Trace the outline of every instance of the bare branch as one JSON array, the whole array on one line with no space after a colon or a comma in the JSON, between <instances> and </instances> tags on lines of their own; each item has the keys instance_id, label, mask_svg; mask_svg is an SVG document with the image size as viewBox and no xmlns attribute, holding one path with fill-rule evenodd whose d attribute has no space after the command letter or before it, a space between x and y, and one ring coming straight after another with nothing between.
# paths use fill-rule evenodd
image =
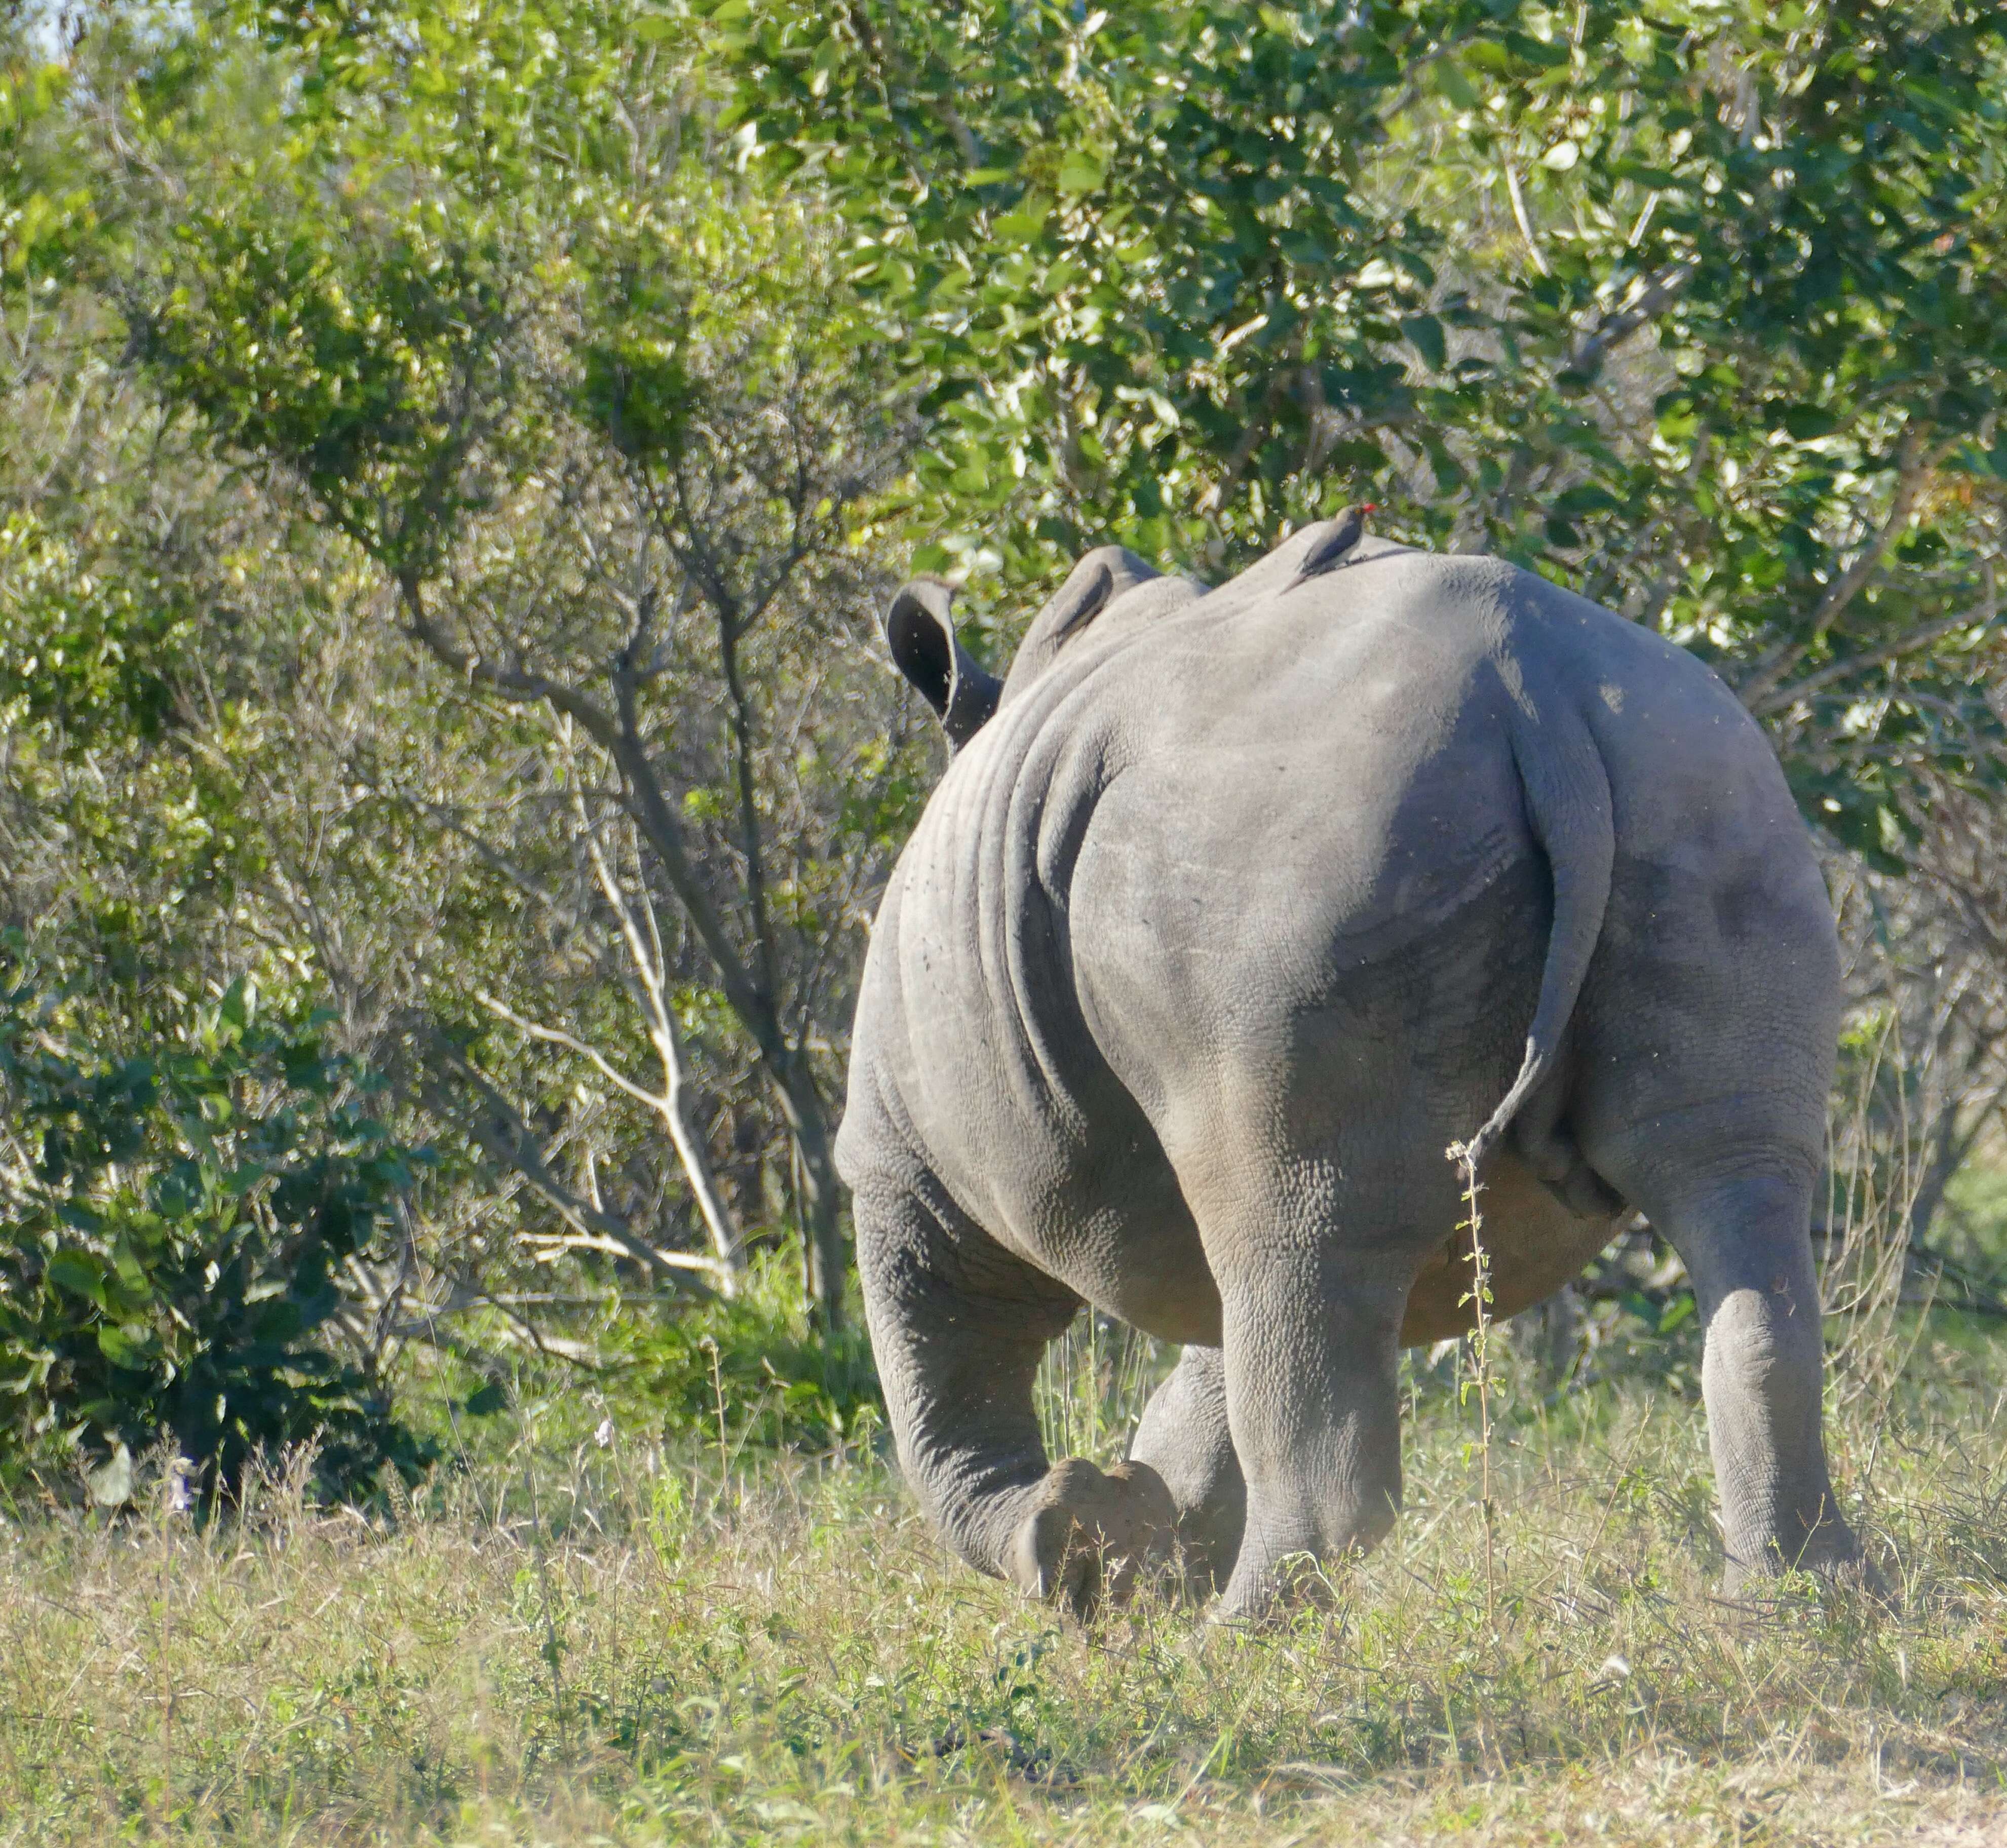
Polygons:
<instances>
[{"instance_id":1,"label":"bare branch","mask_svg":"<svg viewBox=\"0 0 2007 1848\"><path fill-rule=\"evenodd\" d=\"M570 778L575 813L603 894L616 916L647 1009L649 1033L663 1074L664 1088L659 1096L647 1093L616 1075L597 1053L587 1049L587 1056L624 1088L650 1104L667 1127L719 1261L734 1278L745 1270L744 1240L718 1188L701 1137L690 1115L687 1067L675 1017L668 997L666 961L654 914L643 888L640 901L648 929L645 940L628 898L604 852L575 771Z\"/></svg>"},{"instance_id":2,"label":"bare branch","mask_svg":"<svg viewBox=\"0 0 2007 1848\"><path fill-rule=\"evenodd\" d=\"M1657 315L1677 298L1698 273L1698 266L1690 263L1672 266L1649 283L1628 305L1603 319L1592 333L1570 354L1568 369L1582 374L1594 374L1609 351Z\"/></svg>"},{"instance_id":3,"label":"bare branch","mask_svg":"<svg viewBox=\"0 0 2007 1848\"><path fill-rule=\"evenodd\" d=\"M421 585L414 580L401 580L398 588L406 610L407 631L442 665L467 682L515 703L541 703L572 719L610 752L617 747L619 732L612 715L573 686L540 674L501 667L456 643L428 612Z\"/></svg>"},{"instance_id":4,"label":"bare branch","mask_svg":"<svg viewBox=\"0 0 2007 1848\"><path fill-rule=\"evenodd\" d=\"M631 1256L626 1247L616 1240L595 1233L572 1232L563 1234L529 1234L525 1241L540 1248L592 1250L616 1256ZM729 1293L727 1286L735 1282L732 1268L719 1259L705 1254L658 1250L656 1254L665 1265L718 1277L721 1293Z\"/></svg>"},{"instance_id":5,"label":"bare branch","mask_svg":"<svg viewBox=\"0 0 2007 1848\"><path fill-rule=\"evenodd\" d=\"M1991 619L1965 612L1910 632L1879 647L1836 661L1793 684L1752 700L1745 692L1744 702L1751 713L1761 718L1780 711L1844 678L1928 649L1949 636L1983 624Z\"/></svg>"},{"instance_id":6,"label":"bare branch","mask_svg":"<svg viewBox=\"0 0 2007 1848\"><path fill-rule=\"evenodd\" d=\"M661 1114L665 1111L666 1100L626 1077L597 1049L566 1031L546 1025L525 1017L485 989L477 991L477 997L489 1010L531 1038L545 1043L556 1045L587 1060L601 1074L630 1098Z\"/></svg>"},{"instance_id":7,"label":"bare branch","mask_svg":"<svg viewBox=\"0 0 2007 1848\"><path fill-rule=\"evenodd\" d=\"M431 1078L421 1083L421 1097L429 1109L463 1127L492 1160L517 1174L578 1233L608 1240L621 1254L641 1264L658 1276L708 1295L710 1288L692 1279L688 1265L677 1261L684 1255L664 1252L638 1236L624 1222L579 1196L554 1174L516 1107L436 1028L426 1048L429 1064L446 1070L476 1094L482 1108L471 1112L462 1110L445 1085Z\"/></svg>"},{"instance_id":8,"label":"bare branch","mask_svg":"<svg viewBox=\"0 0 2007 1848\"><path fill-rule=\"evenodd\" d=\"M1549 274L1549 266L1535 236L1528 215L1515 165L1508 153L1501 162L1511 204L1513 217L1533 263L1541 275Z\"/></svg>"}]
</instances>

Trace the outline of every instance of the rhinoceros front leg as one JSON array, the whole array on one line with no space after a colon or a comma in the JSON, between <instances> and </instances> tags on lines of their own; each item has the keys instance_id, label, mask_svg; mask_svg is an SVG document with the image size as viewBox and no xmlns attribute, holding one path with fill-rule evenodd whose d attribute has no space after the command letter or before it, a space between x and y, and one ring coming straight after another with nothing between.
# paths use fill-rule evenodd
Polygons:
<instances>
[{"instance_id":1,"label":"rhinoceros front leg","mask_svg":"<svg viewBox=\"0 0 2007 1848\"><path fill-rule=\"evenodd\" d=\"M1175 1368L1151 1398L1130 1448L1130 1459L1153 1469L1165 1483L1176 1511L1178 1542L1182 1565L1194 1589L1208 1595L1227 1580L1238 1554L1246 1517L1247 1488L1233 1447L1227 1407L1224 1356L1220 1347L1186 1345Z\"/></svg>"},{"instance_id":2,"label":"rhinoceros front leg","mask_svg":"<svg viewBox=\"0 0 2007 1848\"><path fill-rule=\"evenodd\" d=\"M1083 1458L1049 1465L1032 1401L1039 1359L1079 1307L1077 1296L972 1229L952 1239L924 1203L908 1195L859 1195L855 1202L859 1261L871 1336L901 1468L930 1518L968 1563L1086 1617L1106 1599L1123 1597L1148 1564L1167 1556L1174 1545L1177 1512L1162 1480L1147 1464L1130 1462L1105 1472Z\"/></svg>"}]
</instances>

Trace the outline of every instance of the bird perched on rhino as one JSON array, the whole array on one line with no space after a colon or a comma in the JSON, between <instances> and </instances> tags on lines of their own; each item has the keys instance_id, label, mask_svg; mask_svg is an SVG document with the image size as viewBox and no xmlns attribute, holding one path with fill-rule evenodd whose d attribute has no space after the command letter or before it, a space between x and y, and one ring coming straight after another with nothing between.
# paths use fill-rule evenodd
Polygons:
<instances>
[{"instance_id":1,"label":"bird perched on rhino","mask_svg":"<svg viewBox=\"0 0 2007 1848\"><path fill-rule=\"evenodd\" d=\"M1367 516L1378 510L1375 503L1349 505L1333 519L1307 530L1311 535L1299 564L1296 584L1322 575L1345 563L1364 534Z\"/></svg>"},{"instance_id":2,"label":"bird perched on rhino","mask_svg":"<svg viewBox=\"0 0 2007 1848\"><path fill-rule=\"evenodd\" d=\"M1083 1612L1172 1558L1235 1620L1269 1607L1289 1555L1341 1556L1385 1534L1401 1494L1399 1351L1468 1329L1474 1286L1456 1144L1480 1181L1493 1314L1505 1317L1552 1293L1604 1246L1620 1209L1640 1209L1684 1260L1705 1320L1704 1390L1730 1578L1788 1567L1862 1570L1829 1478L1821 1431L1821 1306L1808 1232L1840 1014L1836 932L1816 856L1765 736L1711 670L1664 638L1496 558L1430 555L1363 534L1364 507L1305 531L1210 591L1112 546L1089 553L1032 622L1000 681L957 642L946 585L925 580L899 593L886 617L892 654L958 747L887 884L861 982L838 1162L854 1195L857 1258L880 1377L905 1476L956 1550L976 1566ZM1032 1394L1039 1357L1085 1302L1183 1349L1116 1468L1046 1456Z\"/></svg>"}]
</instances>

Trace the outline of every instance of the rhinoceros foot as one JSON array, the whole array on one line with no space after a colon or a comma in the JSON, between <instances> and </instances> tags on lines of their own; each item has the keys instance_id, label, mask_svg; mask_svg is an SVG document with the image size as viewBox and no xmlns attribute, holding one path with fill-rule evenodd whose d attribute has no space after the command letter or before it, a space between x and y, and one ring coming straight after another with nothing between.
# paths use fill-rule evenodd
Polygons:
<instances>
[{"instance_id":1,"label":"rhinoceros foot","mask_svg":"<svg viewBox=\"0 0 2007 1848\"><path fill-rule=\"evenodd\" d=\"M1011 1576L1026 1595L1056 1602L1083 1621L1106 1604L1124 1602L1150 1567L1172 1558L1177 1536L1177 1509L1160 1475L1148 1465L1130 1460L1104 1472L1085 1458L1068 1458L1052 1467L1036 1490L1032 1510L1019 1525L1011 1550Z\"/></svg>"},{"instance_id":2,"label":"rhinoceros foot","mask_svg":"<svg viewBox=\"0 0 2007 1848\"><path fill-rule=\"evenodd\" d=\"M1896 1589L1861 1548L1850 1529L1836 1514L1820 1522L1809 1535L1796 1537L1788 1544L1774 1540L1743 1557L1731 1551L1725 1564L1722 1580L1723 1595L1730 1600L1761 1599L1768 1582L1792 1571L1806 1571L1834 1586L1864 1595L1893 1609L1900 1603Z\"/></svg>"}]
</instances>

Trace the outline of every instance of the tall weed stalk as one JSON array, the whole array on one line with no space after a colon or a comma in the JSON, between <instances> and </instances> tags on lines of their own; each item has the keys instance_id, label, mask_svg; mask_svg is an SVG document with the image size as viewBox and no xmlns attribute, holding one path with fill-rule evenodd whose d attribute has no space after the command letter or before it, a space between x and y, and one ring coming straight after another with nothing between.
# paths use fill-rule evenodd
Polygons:
<instances>
[{"instance_id":1,"label":"tall weed stalk","mask_svg":"<svg viewBox=\"0 0 2007 1848\"><path fill-rule=\"evenodd\" d=\"M1466 1347L1469 1377L1459 1398L1476 1397L1479 1409L1479 1435L1476 1450L1480 1480L1480 1504L1483 1529L1487 1624L1496 1634L1496 1510L1493 1488L1492 1402L1494 1381L1490 1351L1493 1297L1490 1259L1484 1242L1476 1160L1468 1144L1458 1141L1445 1152L1460 1172L1464 1215L1457 1229L1469 1235L1471 1285L1460 1301L1473 1307L1474 1327Z\"/></svg>"}]
</instances>

